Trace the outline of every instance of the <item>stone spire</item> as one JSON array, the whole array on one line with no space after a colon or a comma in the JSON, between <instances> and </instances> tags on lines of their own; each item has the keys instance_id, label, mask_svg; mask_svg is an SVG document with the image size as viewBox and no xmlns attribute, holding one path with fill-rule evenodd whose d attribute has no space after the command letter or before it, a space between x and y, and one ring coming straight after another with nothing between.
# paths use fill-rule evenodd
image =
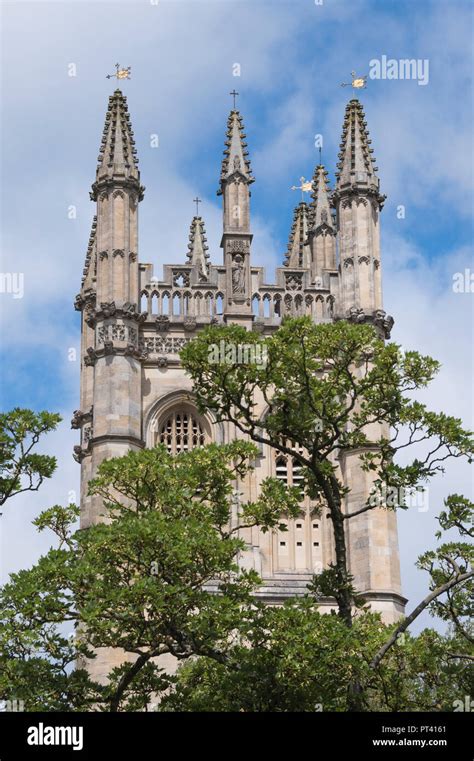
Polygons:
<instances>
[{"instance_id":1,"label":"stone spire","mask_svg":"<svg viewBox=\"0 0 474 761\"><path fill-rule=\"evenodd\" d=\"M308 240L310 210L307 203L303 201L295 208L289 239L287 250L285 257L284 266L292 268L305 268L309 269L311 265L311 251Z\"/></svg>"},{"instance_id":2,"label":"stone spire","mask_svg":"<svg viewBox=\"0 0 474 761\"><path fill-rule=\"evenodd\" d=\"M311 229L315 232L324 225L334 231L334 224L331 212L331 206L330 191L328 179L328 174L323 165L316 165L312 182L312 191L311 196L313 200L310 205L310 215Z\"/></svg>"},{"instance_id":3,"label":"stone spire","mask_svg":"<svg viewBox=\"0 0 474 761\"><path fill-rule=\"evenodd\" d=\"M86 259L85 278L78 305L82 310L82 331L81 412L78 416L82 422L81 445L76 448L76 455L81 464L81 525L85 527L101 520L103 505L99 495L88 495L88 483L102 461L143 447L141 408L142 403L141 364L146 356L139 342L139 327L147 315L139 312L140 299L138 249L138 210L144 189L140 184L140 176L126 99L119 89L109 97L95 180L92 186L91 199L96 202L96 211Z\"/></svg>"},{"instance_id":4,"label":"stone spire","mask_svg":"<svg viewBox=\"0 0 474 761\"><path fill-rule=\"evenodd\" d=\"M332 202L328 179L328 174L323 165L319 164L315 169L312 182L312 197L310 219L309 243L311 248L311 259L312 281L316 283L316 278L322 278L325 270L336 270L336 237L335 222L331 212Z\"/></svg>"},{"instance_id":5,"label":"stone spire","mask_svg":"<svg viewBox=\"0 0 474 761\"><path fill-rule=\"evenodd\" d=\"M189 241L188 245L187 260L190 264L198 266L200 275L207 280L208 274L208 265L207 261L209 258L207 240L205 232L204 220L199 216L194 216L190 228Z\"/></svg>"},{"instance_id":6,"label":"stone spire","mask_svg":"<svg viewBox=\"0 0 474 761\"><path fill-rule=\"evenodd\" d=\"M354 98L347 104L346 108L339 154L338 172L336 174L336 193L347 187L358 185L375 190L378 194L379 186L379 180L376 174L377 168L372 156L373 150L370 146L372 141L366 128L367 124L362 106L359 100Z\"/></svg>"},{"instance_id":7,"label":"stone spire","mask_svg":"<svg viewBox=\"0 0 474 761\"><path fill-rule=\"evenodd\" d=\"M242 118L238 110L233 108L228 116L224 156L222 163L219 188L217 193L223 197L223 232L221 241L226 277L225 311L229 321L240 321L240 324L250 326L253 319L251 304L251 281L250 252L252 237L250 229L250 185L254 181L249 160Z\"/></svg>"},{"instance_id":8,"label":"stone spire","mask_svg":"<svg viewBox=\"0 0 474 761\"><path fill-rule=\"evenodd\" d=\"M91 200L96 200L97 190L105 184L113 182L114 186L119 184L135 186L139 193L139 200L142 200L144 189L140 184L140 175L138 167L138 162L126 97L118 88L109 99L108 108L105 119L105 123L98 160L96 175L96 180L92 187Z\"/></svg>"},{"instance_id":9,"label":"stone spire","mask_svg":"<svg viewBox=\"0 0 474 761\"><path fill-rule=\"evenodd\" d=\"M237 109L232 109L228 118L224 155L222 163L220 182L220 188L217 193L222 195L223 189L223 184L236 175L240 176L247 184L251 184L254 180L248 155L247 146L242 117Z\"/></svg>"},{"instance_id":10,"label":"stone spire","mask_svg":"<svg viewBox=\"0 0 474 761\"><path fill-rule=\"evenodd\" d=\"M393 319L385 315L382 306L380 233L380 214L385 198L380 192L378 180L362 105L357 99L352 99L346 107L339 158L336 186L332 199L337 215L337 230L339 254L340 288L339 313L341 317L360 322L371 322L379 327L382 335L388 338Z\"/></svg>"}]
</instances>

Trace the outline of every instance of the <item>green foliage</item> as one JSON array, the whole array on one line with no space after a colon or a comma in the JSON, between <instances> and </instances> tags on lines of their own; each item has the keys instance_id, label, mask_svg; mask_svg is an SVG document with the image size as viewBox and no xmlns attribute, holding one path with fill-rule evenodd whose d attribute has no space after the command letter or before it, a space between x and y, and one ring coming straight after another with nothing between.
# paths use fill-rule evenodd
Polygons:
<instances>
[{"instance_id":1,"label":"green foliage","mask_svg":"<svg viewBox=\"0 0 474 761\"><path fill-rule=\"evenodd\" d=\"M4 504L10 498L22 492L38 490L44 479L51 477L56 468L56 458L51 456L38 454L33 451L43 434L54 430L62 419L59 415L47 412L35 413L27 409L16 408L9 412L0 413L0 505Z\"/></svg>"},{"instance_id":2,"label":"green foliage","mask_svg":"<svg viewBox=\"0 0 474 761\"><path fill-rule=\"evenodd\" d=\"M306 454L297 458L307 467L308 485L313 495L324 494L324 485L335 473L328 459L331 454L370 446L375 450L363 456L364 467L376 473L379 481L398 488L414 486L442 469L446 457L472 456L473 439L456 418L428 411L424 405L411 399L411 392L427 386L439 370L439 362L415 352L403 352L397 344L383 342L370 325L356 325L342 321L332 324L314 324L309 317L285 319L279 330L270 337L263 338L238 326L209 326L183 348L181 355L185 368L194 381L197 398L202 410L211 409L219 420L231 420L258 442L263 440L284 452L286 447L303 448ZM265 345L267 362L259 364L234 364L209 362L210 349L222 341L227 345L260 342ZM425 460L416 459L403 468L393 462L396 451L421 441L430 441L430 453ZM257 388L268 409L262 419L257 412ZM345 486L339 483L339 492L343 495Z\"/></svg>"},{"instance_id":3,"label":"green foliage","mask_svg":"<svg viewBox=\"0 0 474 761\"><path fill-rule=\"evenodd\" d=\"M443 469L448 458L472 456L472 439L457 419L429 411L410 395L430 382L440 367L434 360L381 341L371 327L342 322L316 326L307 318L285 320L277 333L266 339L235 325L208 327L182 351L184 366L194 380L199 407L212 410L218 420L232 420L244 436L290 455L301 466L306 494L331 516L336 561L313 579L304 598L273 607L263 605L255 594L261 581L256 573L239 568L239 556L246 546L237 529L257 525L265 532L280 527L281 518L299 516L301 494L273 478L264 480L257 499L240 505L239 525L232 519L235 482L247 476L259 452L246 438L221 446L214 444L172 457L162 446L103 462L89 488L90 497L103 505L102 521L76 531L78 508L53 506L34 521L39 531L52 530L57 544L31 568L14 574L0 592L0 696L25 700L27 710L89 710L122 711L148 710L158 702L158 710L252 711L449 710L472 689L472 544L472 503L457 494L448 498L439 518L441 531L451 532L439 546L420 557L418 566L430 573L431 594L405 619L388 627L365 607L347 567L345 520L376 506L369 502L348 516L343 505L350 486L342 481L336 462L346 452L359 452L362 467L373 475L375 488L415 488ZM30 452L41 434L57 425L59 417L16 410L2 417L1 482L4 499L28 488L35 488L54 471L55 460ZM209 363L209 350L221 341L232 344L265 343L265 364ZM445 637L429 630L413 638L406 629L424 608L452 623L453 631ZM94 679L92 667L98 650L113 647L118 656L105 684ZM424 441L428 454L402 466L395 462L396 453ZM158 657L172 654L182 665L176 677L164 673ZM316 609L321 598L335 598L335 610L325 615ZM258 398L267 405L264 418L257 411ZM406 507L402 495L391 507Z\"/></svg>"},{"instance_id":4,"label":"green foliage","mask_svg":"<svg viewBox=\"0 0 474 761\"><path fill-rule=\"evenodd\" d=\"M161 654L171 654L182 660L197 654L224 661L239 625L242 609L253 605L253 593L259 580L256 574L239 570L238 556L245 545L229 524L233 484L237 475L244 478L257 454L254 444L238 441L222 446L212 445L173 457L161 446L102 463L90 487L90 495L103 497L105 521L75 532L73 526L78 514L76 506L49 508L35 522L39 530L51 529L59 539L59 547L53 548L30 569L13 574L0 593L0 619L2 623L0 663L5 665L0 676L0 694L23 699L34 710L78 710L92 704L102 710L144 710L155 694L170 684L154 659ZM241 505L245 525L275 526L286 511L290 514L296 510L293 492L269 479L257 501ZM94 650L105 646L124 650L123 662L110 673L107 688L91 680L82 668L95 657ZM75 637L64 637L64 626L74 629ZM80 659L81 669L74 670L75 660Z\"/></svg>"},{"instance_id":5,"label":"green foliage","mask_svg":"<svg viewBox=\"0 0 474 761\"><path fill-rule=\"evenodd\" d=\"M218 420L229 420L250 438L289 455L301 466L306 494L328 512L332 522L336 556L334 565L314 582L315 594L331 594L336 598L340 616L351 626L353 607L357 599L347 565L346 534L344 524L356 515L379 506L391 509L407 507L407 494L413 489L420 489L429 478L443 471L446 460L461 457L472 458L473 439L458 419L430 411L412 397L412 393L427 386L439 370L439 362L415 352L403 352L398 344L382 342L372 326L344 322L315 325L309 317L284 319L278 331L265 339L238 326L210 326L184 347L181 353L183 364L192 379L200 409L211 409ZM351 486L344 482L339 467L340 457L355 452L363 469L373 474L373 493L351 513L344 512L344 503ZM209 361L213 348L222 342L228 346L249 343L263 343L265 351L255 352L255 356L266 356L266 362L248 364ZM397 452L421 443L426 445L426 455L416 457L403 466L396 461ZM390 502L386 497L387 492L394 496ZM262 400L266 411L261 414Z\"/></svg>"},{"instance_id":6,"label":"green foliage","mask_svg":"<svg viewBox=\"0 0 474 761\"><path fill-rule=\"evenodd\" d=\"M194 659L180 668L176 684L159 706L160 711L226 711L285 712L346 711L351 709L351 686L355 681L361 686L361 711L424 711L453 710L454 702L470 692L473 674L460 659L450 658L452 650L461 647L454 637L442 635L427 629L416 638L406 634L374 672L370 665L373 656L395 627L382 625L378 615L367 613L357 615L350 629L335 614L319 614L311 598L291 602L279 607L259 607L242 626L243 643L236 645L224 664L205 658Z\"/></svg>"},{"instance_id":7,"label":"green foliage","mask_svg":"<svg viewBox=\"0 0 474 761\"><path fill-rule=\"evenodd\" d=\"M450 495L445 501L446 510L442 511L438 517L441 529L437 534L438 539L442 539L442 531L451 531L452 540L442 542L440 546L421 555L417 564L419 568L428 572L431 578L430 589L435 590L448 586L457 580L459 581L446 591L446 595L434 599L430 605L431 613L446 621L453 623L458 634L472 645L474 644L474 546L472 542L473 532L474 504L460 495Z\"/></svg>"}]
</instances>

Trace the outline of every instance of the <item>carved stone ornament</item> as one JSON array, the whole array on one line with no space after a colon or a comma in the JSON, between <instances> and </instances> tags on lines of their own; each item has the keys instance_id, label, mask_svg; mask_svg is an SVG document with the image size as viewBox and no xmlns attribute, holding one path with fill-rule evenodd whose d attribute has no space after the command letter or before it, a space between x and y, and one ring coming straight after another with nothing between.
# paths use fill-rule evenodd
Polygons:
<instances>
[{"instance_id":1,"label":"carved stone ornament","mask_svg":"<svg viewBox=\"0 0 474 761\"><path fill-rule=\"evenodd\" d=\"M94 308L96 301L96 292L88 288L84 293L79 293L75 298L74 307L76 311L81 311L85 308L90 310Z\"/></svg>"},{"instance_id":2,"label":"carved stone ornament","mask_svg":"<svg viewBox=\"0 0 474 761\"><path fill-rule=\"evenodd\" d=\"M249 249L249 241L238 239L240 240L233 240L228 243L227 250L232 253L240 253L245 254Z\"/></svg>"},{"instance_id":3,"label":"carved stone ornament","mask_svg":"<svg viewBox=\"0 0 474 761\"><path fill-rule=\"evenodd\" d=\"M90 308L85 318L86 322L90 327L94 327L98 320L113 317L124 319L131 319L138 323L144 323L148 316L148 312L138 312L137 307L129 302L127 302L121 307L117 307L114 301L101 303L99 309Z\"/></svg>"},{"instance_id":4,"label":"carved stone ornament","mask_svg":"<svg viewBox=\"0 0 474 761\"><path fill-rule=\"evenodd\" d=\"M196 329L197 323L195 318L187 316L188 317L184 317L183 326L185 331L193 331Z\"/></svg>"},{"instance_id":5,"label":"carved stone ornament","mask_svg":"<svg viewBox=\"0 0 474 761\"><path fill-rule=\"evenodd\" d=\"M302 290L303 280L303 274L287 274L286 277L286 289L292 291L298 290Z\"/></svg>"},{"instance_id":6,"label":"carved stone ornament","mask_svg":"<svg viewBox=\"0 0 474 761\"><path fill-rule=\"evenodd\" d=\"M349 309L348 314L348 320L355 323L361 323L365 322L366 315L363 309L354 306Z\"/></svg>"},{"instance_id":7,"label":"carved stone ornament","mask_svg":"<svg viewBox=\"0 0 474 761\"><path fill-rule=\"evenodd\" d=\"M71 420L71 429L80 429L84 423L91 421L93 416L93 406L91 406L88 412L83 413L81 410L76 410L73 412L73 416Z\"/></svg>"},{"instance_id":8,"label":"carved stone ornament","mask_svg":"<svg viewBox=\"0 0 474 761\"><path fill-rule=\"evenodd\" d=\"M394 320L392 316L386 314L385 310L376 310L373 314L373 321L374 325L380 328L384 333L386 338L390 338L390 334L394 323Z\"/></svg>"},{"instance_id":9,"label":"carved stone ornament","mask_svg":"<svg viewBox=\"0 0 474 761\"><path fill-rule=\"evenodd\" d=\"M87 366L94 366L97 360L98 356L98 355L94 348L90 347L87 348L87 353L84 358L84 364Z\"/></svg>"},{"instance_id":10,"label":"carved stone ornament","mask_svg":"<svg viewBox=\"0 0 474 761\"><path fill-rule=\"evenodd\" d=\"M156 354L160 355L175 354L177 355L190 339L174 336L149 336L151 337L141 338L139 345L139 350L148 354Z\"/></svg>"},{"instance_id":11,"label":"carved stone ornament","mask_svg":"<svg viewBox=\"0 0 474 761\"><path fill-rule=\"evenodd\" d=\"M117 310L116 305L114 301L110 302L102 302L100 305L100 311L101 315L105 318L115 316Z\"/></svg>"},{"instance_id":12,"label":"carved stone ornament","mask_svg":"<svg viewBox=\"0 0 474 761\"><path fill-rule=\"evenodd\" d=\"M239 253L233 258L234 265L232 268L232 292L237 295L245 293L245 267L243 262L243 258Z\"/></svg>"},{"instance_id":13,"label":"carved stone ornament","mask_svg":"<svg viewBox=\"0 0 474 761\"><path fill-rule=\"evenodd\" d=\"M86 446L84 447L80 445L75 445L73 448L73 457L76 462L80 464L86 455L91 453L90 446L90 440L92 436L92 430L89 437L87 440Z\"/></svg>"},{"instance_id":14,"label":"carved stone ornament","mask_svg":"<svg viewBox=\"0 0 474 761\"><path fill-rule=\"evenodd\" d=\"M178 288L185 287L190 287L190 273L186 271L178 270L174 270L172 273L172 278L173 286Z\"/></svg>"},{"instance_id":15,"label":"carved stone ornament","mask_svg":"<svg viewBox=\"0 0 474 761\"><path fill-rule=\"evenodd\" d=\"M168 316L166 315L159 315L155 320L156 329L161 332L164 332L169 330L170 326L170 320Z\"/></svg>"}]
</instances>

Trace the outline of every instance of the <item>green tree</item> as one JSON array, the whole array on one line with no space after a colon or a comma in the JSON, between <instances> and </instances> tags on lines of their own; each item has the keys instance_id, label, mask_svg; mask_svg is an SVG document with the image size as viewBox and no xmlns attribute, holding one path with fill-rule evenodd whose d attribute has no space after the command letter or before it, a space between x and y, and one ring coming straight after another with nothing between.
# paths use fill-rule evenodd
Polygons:
<instances>
[{"instance_id":1,"label":"green tree","mask_svg":"<svg viewBox=\"0 0 474 761\"><path fill-rule=\"evenodd\" d=\"M124 457L103 462L90 486L90 494L103 498L105 522L72 532L78 512L74 506L49 508L35 522L39 530L52 529L59 542L30 569L15 573L0 592L0 694L24 699L29 710L78 710L93 706L108 711L144 709L153 697L171 683L154 659L168 653L181 660L197 654L223 662L232 643L232 633L238 631L242 610L253 605L253 593L259 580L254 572L239 571L238 556L245 545L229 525L233 479L246 475L258 451L250 442L237 441L223 446L212 445L173 457L163 447L131 453ZM241 522L269 529L277 525L282 514L296 515L299 509L297 491L285 488L277 479L267 479L257 500L241 506ZM123 662L111 671L105 687L89 679L86 666L104 646L123 650ZM73 629L75 637L64 636L64 623Z\"/></svg>"},{"instance_id":2,"label":"green tree","mask_svg":"<svg viewBox=\"0 0 474 761\"><path fill-rule=\"evenodd\" d=\"M396 495L389 509L406 508L405 494L410 490L420 488L432 476L443 471L447 459L463 457L472 458L473 442L471 434L463 429L459 419L431 411L411 397L414 392L428 385L438 371L439 363L414 351L403 352L398 344L381 341L373 327L345 322L315 325L309 317L285 319L277 332L265 339L239 326L210 326L180 352L184 366L193 380L199 408L212 410L218 421L230 421L251 439L289 455L303 467L306 492L312 500L321 500L332 521L336 562L313 579L313 593L334 596L341 617L348 627L352 625L354 606L360 603L348 568L345 525L356 516L377 506L377 499L370 499L350 514L344 511L344 500L350 489L338 474L336 459L343 452L360 452L361 468L374 473L374 486L382 495L384 489ZM227 347L252 344L260 345L254 356L265 357L267 361L253 364L209 361L222 341ZM407 451L421 443L426 443L426 456L416 456L406 465L397 464L396 455L401 450ZM258 395L265 401L266 415L259 414L257 406Z\"/></svg>"},{"instance_id":3,"label":"green tree","mask_svg":"<svg viewBox=\"0 0 474 761\"><path fill-rule=\"evenodd\" d=\"M282 607L260 607L243 627L247 635L246 644L236 645L223 663L204 657L190 660L179 669L177 682L159 705L159 711L185 711L306 712L329 711L344 712L352 709L351 685L356 681L363 687L360 698L360 711L452 711L456 701L472 693L473 672L460 658L452 659L449 654L463 646L455 635L442 635L430 628L415 637L407 633L389 652L383 662L374 670L370 665L375 653L390 635L393 628L383 624L378 614L362 613L355 617L352 628L347 627L338 615L319 613L314 599L288 601Z\"/></svg>"},{"instance_id":4,"label":"green tree","mask_svg":"<svg viewBox=\"0 0 474 761\"><path fill-rule=\"evenodd\" d=\"M56 468L56 457L38 454L33 451L43 434L54 431L62 418L58 414L46 412L35 413L27 409L16 408L8 412L0 414L0 506L5 504L8 499L20 493L27 491L37 491L45 479L52 476Z\"/></svg>"},{"instance_id":5,"label":"green tree","mask_svg":"<svg viewBox=\"0 0 474 761\"><path fill-rule=\"evenodd\" d=\"M460 535L421 556L417 565L430 573L430 593L410 615L391 625L383 624L379 615L363 610L357 611L349 628L339 615L319 613L316 599L310 592L301 600L291 600L279 608L256 604L248 616L242 616L239 632L241 639L228 654L227 661L219 663L206 658L195 659L181 668L174 688L160 705L160 710L209 711L345 711L354 708L353 684L360 685L358 709L368 711L449 711L474 689L473 616L474 587L472 570L474 547L462 540L472 533L473 505L455 494L446 500L446 510L439 515L441 530L437 537L442 540L443 532L455 528ZM447 621L454 621L453 630L445 636L427 628L418 636L410 635L408 628L426 608ZM463 579L452 587L452 580L459 576Z\"/></svg>"}]
</instances>

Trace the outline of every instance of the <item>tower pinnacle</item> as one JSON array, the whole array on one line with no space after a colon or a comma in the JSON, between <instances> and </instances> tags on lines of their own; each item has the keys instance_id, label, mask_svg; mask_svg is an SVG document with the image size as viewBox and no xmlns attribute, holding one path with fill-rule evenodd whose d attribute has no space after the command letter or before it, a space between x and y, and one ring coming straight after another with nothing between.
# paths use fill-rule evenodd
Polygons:
<instances>
[{"instance_id":1,"label":"tower pinnacle","mask_svg":"<svg viewBox=\"0 0 474 761\"><path fill-rule=\"evenodd\" d=\"M378 191L379 187L379 180L376 174L377 168L372 157L373 151L367 128L363 107L358 99L354 98L347 104L346 108L340 147L338 168L336 188L337 192L348 186L359 185L366 188Z\"/></svg>"},{"instance_id":2,"label":"tower pinnacle","mask_svg":"<svg viewBox=\"0 0 474 761\"><path fill-rule=\"evenodd\" d=\"M245 135L242 117L237 109L232 109L228 118L224 155L222 163L220 182L220 188L217 193L222 195L222 187L225 182L235 175L239 175L247 184L251 184L254 180L251 169L250 161L248 157L247 144L245 141Z\"/></svg>"},{"instance_id":3,"label":"tower pinnacle","mask_svg":"<svg viewBox=\"0 0 474 761\"><path fill-rule=\"evenodd\" d=\"M207 260L209 259L207 240L205 232L204 220L199 216L194 216L190 228L189 240L188 247L187 260L190 264L199 266L200 275L207 280L208 270Z\"/></svg>"},{"instance_id":4,"label":"tower pinnacle","mask_svg":"<svg viewBox=\"0 0 474 761\"><path fill-rule=\"evenodd\" d=\"M292 268L309 268L311 265L311 250L308 242L309 220L309 205L302 200L295 209L293 219L287 250L285 257L284 266Z\"/></svg>"},{"instance_id":5,"label":"tower pinnacle","mask_svg":"<svg viewBox=\"0 0 474 761\"><path fill-rule=\"evenodd\" d=\"M126 98L120 90L117 88L109 100L99 155L95 182L93 186L93 200L95 200L96 190L103 183L111 180L120 184L133 184L139 190L140 200L143 196L144 188L140 186L140 176L134 138Z\"/></svg>"},{"instance_id":6,"label":"tower pinnacle","mask_svg":"<svg viewBox=\"0 0 474 761\"><path fill-rule=\"evenodd\" d=\"M310 218L311 228L314 232L318 230L324 225L334 231L334 225L331 213L330 200L330 193L328 179L328 174L323 165L320 164L315 167L312 183L312 197Z\"/></svg>"}]
</instances>

